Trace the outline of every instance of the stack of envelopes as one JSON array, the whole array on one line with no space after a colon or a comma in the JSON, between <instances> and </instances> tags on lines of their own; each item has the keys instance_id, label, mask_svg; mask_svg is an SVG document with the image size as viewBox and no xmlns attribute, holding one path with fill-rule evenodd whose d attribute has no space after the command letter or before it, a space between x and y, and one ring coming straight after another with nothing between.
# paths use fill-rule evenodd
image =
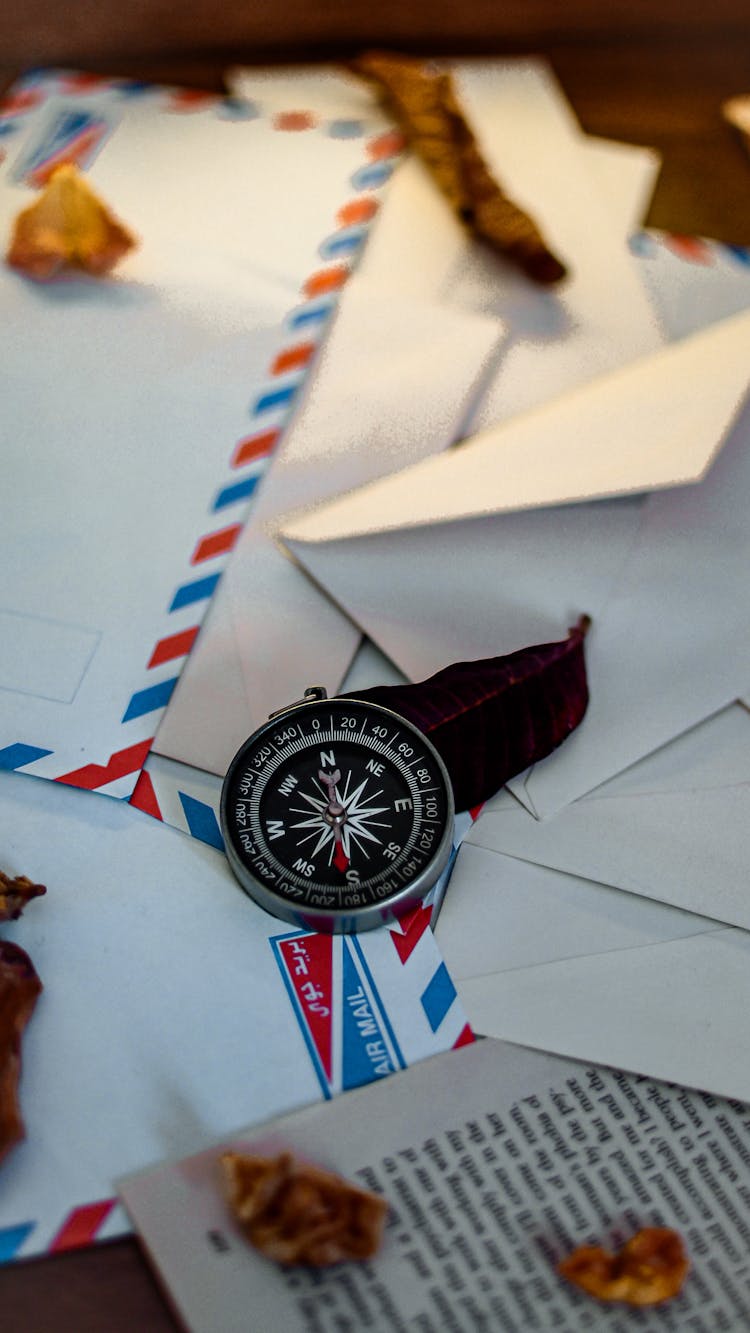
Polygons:
<instances>
[{"instance_id":1,"label":"stack of envelopes","mask_svg":"<svg viewBox=\"0 0 750 1333\"><path fill-rule=\"evenodd\" d=\"M54 161L76 159L142 243L107 284L71 277L44 288L2 271L4 395L0 722L3 869L47 880L50 892L7 932L31 952L48 990L25 1044L28 1141L4 1168L0 1258L50 1247L69 1210L100 1201L94 1235L123 1228L107 1194L113 1178L163 1154L196 1151L209 1136L374 1076L340 1040L343 985L365 987L393 1069L464 1040L466 1013L477 1031L750 1099L744 1025L750 916L743 883L748 773L748 544L750 267L744 252L637 232L658 165L652 153L585 139L546 67L523 60L457 65L458 85L486 155L512 194L535 214L571 271L558 291L541 290L471 242L362 86L336 72L235 71L230 100L59 74L25 80L1 114L0 215L4 228ZM563 635L583 611L594 619L587 650L592 705L578 732L470 820L434 941L430 932L376 932L360 941L302 945L240 895L225 865L216 813L226 763L254 726L316 682L332 691L392 679L419 679L455 660L494 655ZM306 1025L300 986L318 948L331 976L329 1027ZM46 1053L71 1049L64 1094Z\"/></svg>"}]
</instances>

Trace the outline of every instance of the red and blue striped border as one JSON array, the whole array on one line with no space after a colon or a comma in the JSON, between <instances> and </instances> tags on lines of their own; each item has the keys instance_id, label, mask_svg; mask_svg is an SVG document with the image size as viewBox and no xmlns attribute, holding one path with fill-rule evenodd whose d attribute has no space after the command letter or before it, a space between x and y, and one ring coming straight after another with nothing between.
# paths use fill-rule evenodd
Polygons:
<instances>
[{"instance_id":1,"label":"red and blue striped border","mask_svg":"<svg viewBox=\"0 0 750 1333\"><path fill-rule=\"evenodd\" d=\"M750 247L735 245L710 239L657 231L643 230L634 234L629 241L631 252L638 257L646 260L656 257L661 250L666 250L687 263L699 266L710 267L724 262L742 269L750 268Z\"/></svg>"},{"instance_id":2,"label":"red and blue striped border","mask_svg":"<svg viewBox=\"0 0 750 1333\"><path fill-rule=\"evenodd\" d=\"M40 1252L35 1243L41 1224L35 1221L25 1221L13 1226L0 1228L0 1265L11 1262L26 1255L39 1253L54 1254L81 1247L128 1232L131 1228L124 1210L115 1196L74 1207L67 1212Z\"/></svg>"},{"instance_id":3,"label":"red and blue striped border","mask_svg":"<svg viewBox=\"0 0 750 1333\"><path fill-rule=\"evenodd\" d=\"M294 409L298 393L312 367L341 290L356 263L378 207L377 192L387 182L404 141L391 129L374 133L368 121L323 120L302 107L272 116L273 128L282 133L316 130L335 138L362 138L364 163L350 178L351 195L336 212L333 230L318 245L320 262L302 283L299 301L282 323L282 342L249 409L248 432L234 442L229 459L229 472L214 495L209 508L210 524L194 543L184 580L174 589L166 607L167 624L145 662L146 680L125 702L119 725L131 730L131 741L96 762L60 773L54 750L16 740L0 749L0 768L24 772L119 797L131 797L159 720L167 706L224 567L240 535L253 497ZM83 98L105 94L113 99L151 96L164 111L183 115L210 108L225 119L248 120L263 115L256 103L187 89L162 88L130 80L112 80L73 71L40 71L21 78L0 105L0 136L8 136L53 94ZM133 802L154 812L155 803L144 784Z\"/></svg>"}]
</instances>

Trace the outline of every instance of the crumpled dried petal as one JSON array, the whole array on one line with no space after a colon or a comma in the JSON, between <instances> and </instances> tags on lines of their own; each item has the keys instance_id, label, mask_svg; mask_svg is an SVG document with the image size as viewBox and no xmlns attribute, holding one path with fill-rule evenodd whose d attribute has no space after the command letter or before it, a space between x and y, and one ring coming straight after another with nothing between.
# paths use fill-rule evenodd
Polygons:
<instances>
[{"instance_id":1,"label":"crumpled dried petal","mask_svg":"<svg viewBox=\"0 0 750 1333\"><path fill-rule=\"evenodd\" d=\"M36 279L49 279L65 267L81 269L98 276L109 272L120 259L137 244L135 236L117 220L105 204L99 199L77 167L71 164L63 164L50 174L48 183L36 201L18 214L6 259L11 266Z\"/></svg>"},{"instance_id":2,"label":"crumpled dried petal","mask_svg":"<svg viewBox=\"0 0 750 1333\"><path fill-rule=\"evenodd\" d=\"M576 1286L603 1301L620 1302L635 1306L652 1306L673 1298L681 1289L691 1266L678 1233L668 1228L652 1227L640 1230L615 1255L597 1246L581 1246L557 1266L560 1274Z\"/></svg>"},{"instance_id":3,"label":"crumpled dried petal","mask_svg":"<svg viewBox=\"0 0 750 1333\"><path fill-rule=\"evenodd\" d=\"M18 945L6 940L0 940L0 1162L15 1143L24 1137L25 1130L20 1110L18 1091L21 1068L21 1037L43 986L28 955Z\"/></svg>"},{"instance_id":4,"label":"crumpled dried petal","mask_svg":"<svg viewBox=\"0 0 750 1333\"><path fill-rule=\"evenodd\" d=\"M545 285L559 281L566 273L565 266L549 247L534 219L510 198L488 168L462 110L452 75L429 67L419 60L371 51L354 61L354 70L369 79L374 80L404 130L413 149L420 155L461 221L478 236L514 262L534 280Z\"/></svg>"},{"instance_id":5,"label":"crumpled dried petal","mask_svg":"<svg viewBox=\"0 0 750 1333\"><path fill-rule=\"evenodd\" d=\"M386 1202L377 1196L352 1185L338 1176L310 1165L296 1162L289 1152L269 1158L227 1151L220 1159L226 1188L232 1210L252 1245L267 1257L283 1265L302 1264L317 1267L327 1266L347 1260L362 1260L372 1257L379 1247L387 1208Z\"/></svg>"},{"instance_id":6,"label":"crumpled dried petal","mask_svg":"<svg viewBox=\"0 0 750 1333\"><path fill-rule=\"evenodd\" d=\"M27 876L21 876L11 879L0 870L0 921L16 919L20 916L24 908L30 900L46 893L46 887L32 882Z\"/></svg>"}]
</instances>

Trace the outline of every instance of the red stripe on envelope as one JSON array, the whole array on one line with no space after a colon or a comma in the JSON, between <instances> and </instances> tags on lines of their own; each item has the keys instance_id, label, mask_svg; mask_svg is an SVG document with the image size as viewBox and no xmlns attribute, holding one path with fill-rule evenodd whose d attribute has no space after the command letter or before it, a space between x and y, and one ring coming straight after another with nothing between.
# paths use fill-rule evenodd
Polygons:
<instances>
[{"instance_id":1,"label":"red stripe on envelope","mask_svg":"<svg viewBox=\"0 0 750 1333\"><path fill-rule=\"evenodd\" d=\"M452 1049L457 1049L463 1046L474 1043L475 1039L473 1032L469 1024L466 1024L461 1031L457 1039L453 1044Z\"/></svg>"},{"instance_id":2,"label":"red stripe on envelope","mask_svg":"<svg viewBox=\"0 0 750 1333\"><path fill-rule=\"evenodd\" d=\"M403 934L391 929L390 934L397 952L402 963L406 962L430 924L432 909L419 907L410 914L401 919L400 923Z\"/></svg>"},{"instance_id":3,"label":"red stripe on envelope","mask_svg":"<svg viewBox=\"0 0 750 1333\"><path fill-rule=\"evenodd\" d=\"M59 1252L84 1246L94 1240L100 1228L118 1201L114 1198L75 1208L68 1216L49 1247L49 1252Z\"/></svg>"},{"instance_id":4,"label":"red stripe on envelope","mask_svg":"<svg viewBox=\"0 0 750 1333\"><path fill-rule=\"evenodd\" d=\"M384 133L369 141L366 147L368 157L375 161L392 156L401 152L405 146L405 139L403 134L395 129Z\"/></svg>"},{"instance_id":5,"label":"red stripe on envelope","mask_svg":"<svg viewBox=\"0 0 750 1333\"><path fill-rule=\"evenodd\" d=\"M380 204L370 196L350 201L339 209L336 215L337 222L343 227L365 222L370 220L377 211Z\"/></svg>"},{"instance_id":6,"label":"red stripe on envelope","mask_svg":"<svg viewBox=\"0 0 750 1333\"><path fill-rule=\"evenodd\" d=\"M26 111L38 105L42 99L42 95L40 91L27 88L0 100L0 114L8 115Z\"/></svg>"},{"instance_id":7,"label":"red stripe on envelope","mask_svg":"<svg viewBox=\"0 0 750 1333\"><path fill-rule=\"evenodd\" d=\"M62 91L70 93L83 92L95 88L108 86L108 81L105 76L84 72L77 72L64 75L61 84Z\"/></svg>"},{"instance_id":8,"label":"red stripe on envelope","mask_svg":"<svg viewBox=\"0 0 750 1333\"><path fill-rule=\"evenodd\" d=\"M336 290L344 284L349 276L350 270L344 265L333 265L328 268L319 270L312 274L304 284L302 289L305 295L312 297Z\"/></svg>"},{"instance_id":9,"label":"red stripe on envelope","mask_svg":"<svg viewBox=\"0 0 750 1333\"><path fill-rule=\"evenodd\" d=\"M207 535L198 542L191 558L191 564L195 565L209 559L225 554L233 548L241 530L242 524L235 524L228 527Z\"/></svg>"},{"instance_id":10,"label":"red stripe on envelope","mask_svg":"<svg viewBox=\"0 0 750 1333\"><path fill-rule=\"evenodd\" d=\"M168 661L189 654L199 630L199 626L194 626L189 629L161 639L155 646L147 665L149 669Z\"/></svg>"},{"instance_id":11,"label":"red stripe on envelope","mask_svg":"<svg viewBox=\"0 0 750 1333\"><path fill-rule=\"evenodd\" d=\"M171 92L169 101L167 105L168 109L174 111L199 111L218 101L218 95L207 91L195 89L179 89Z\"/></svg>"},{"instance_id":12,"label":"red stripe on envelope","mask_svg":"<svg viewBox=\"0 0 750 1333\"><path fill-rule=\"evenodd\" d=\"M163 820L163 818L150 774L143 770L139 775L133 792L130 798L129 803L154 818Z\"/></svg>"},{"instance_id":13,"label":"red stripe on envelope","mask_svg":"<svg viewBox=\"0 0 750 1333\"><path fill-rule=\"evenodd\" d=\"M286 131L303 131L314 127L316 120L312 113L304 110L291 110L286 112L281 112L274 117L273 123L275 130Z\"/></svg>"},{"instance_id":14,"label":"red stripe on envelope","mask_svg":"<svg viewBox=\"0 0 750 1333\"><path fill-rule=\"evenodd\" d=\"M93 790L141 769L153 742L153 737L114 753L106 765L91 764L57 777L54 781L84 789Z\"/></svg>"},{"instance_id":15,"label":"red stripe on envelope","mask_svg":"<svg viewBox=\"0 0 750 1333\"><path fill-rule=\"evenodd\" d=\"M271 453L277 442L280 434L278 428L260 434L256 434L241 439L236 446L231 462L231 466L236 468L266 456Z\"/></svg>"},{"instance_id":16,"label":"red stripe on envelope","mask_svg":"<svg viewBox=\"0 0 750 1333\"><path fill-rule=\"evenodd\" d=\"M709 248L704 241L698 238L673 234L665 235L665 240L668 247L681 257L698 263L709 264L713 261Z\"/></svg>"},{"instance_id":17,"label":"red stripe on envelope","mask_svg":"<svg viewBox=\"0 0 750 1333\"><path fill-rule=\"evenodd\" d=\"M281 374L289 370L305 366L314 354L316 347L314 343L308 342L288 348L282 351L275 357L269 372L274 375Z\"/></svg>"}]
</instances>

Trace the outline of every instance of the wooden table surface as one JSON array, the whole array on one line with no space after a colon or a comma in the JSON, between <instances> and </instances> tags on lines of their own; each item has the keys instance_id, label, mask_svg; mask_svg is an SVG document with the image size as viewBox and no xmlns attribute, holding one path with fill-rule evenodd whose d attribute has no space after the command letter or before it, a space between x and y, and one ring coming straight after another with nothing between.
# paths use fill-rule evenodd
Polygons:
<instances>
[{"instance_id":1,"label":"wooden table surface","mask_svg":"<svg viewBox=\"0 0 750 1333\"><path fill-rule=\"evenodd\" d=\"M531 51L548 57L586 132L659 149L664 161L646 224L679 234L711 237L735 245L750 246L750 152L721 117L721 105L728 97L750 91L750 11L749 22L703 33L693 24L682 30L631 38L621 32L610 40L595 33L580 41L571 35L526 47L517 37L505 44L494 40L491 53ZM179 1328L133 1239L124 1239L84 1250L8 1266L0 1270L0 1328L6 1333L163 1333ZM221 90L223 70L228 63L252 63L247 51L237 50L224 60L188 56L177 59L80 61L80 69ZM9 82L15 70L0 67L0 88Z\"/></svg>"}]
</instances>

